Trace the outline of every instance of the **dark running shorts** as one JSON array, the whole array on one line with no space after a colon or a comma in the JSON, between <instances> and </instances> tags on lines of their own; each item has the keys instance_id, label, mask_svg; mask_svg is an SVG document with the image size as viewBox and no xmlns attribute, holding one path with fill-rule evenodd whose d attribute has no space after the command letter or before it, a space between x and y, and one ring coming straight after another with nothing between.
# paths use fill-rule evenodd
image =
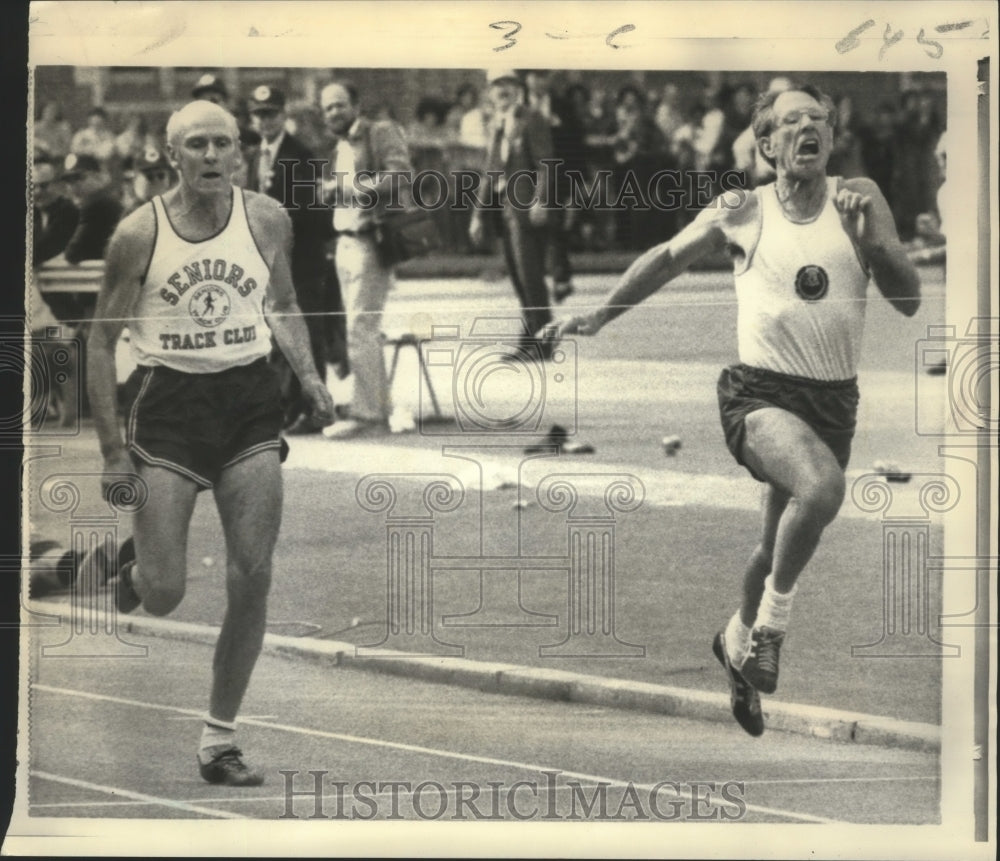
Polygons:
<instances>
[{"instance_id":1,"label":"dark running shorts","mask_svg":"<svg viewBox=\"0 0 1000 861\"><path fill-rule=\"evenodd\" d=\"M264 358L250 364L212 373L187 373L160 366L139 366L125 383L127 391L135 393L128 415L126 431L129 450L142 462L174 471L192 480L202 488L210 488L218 481L223 470L258 452L275 449L284 457L287 448L280 436L282 421L281 398L276 372Z\"/></svg>"},{"instance_id":2,"label":"dark running shorts","mask_svg":"<svg viewBox=\"0 0 1000 861\"><path fill-rule=\"evenodd\" d=\"M720 415L727 445L737 462L748 469L757 480L764 481L743 460L742 451L746 433L745 418L752 410L773 407L784 409L805 421L830 448L842 469L846 469L850 457L852 440L855 430L859 394L856 380L824 381L789 375L741 364L737 364L724 369L720 375L717 386Z\"/></svg>"}]
</instances>

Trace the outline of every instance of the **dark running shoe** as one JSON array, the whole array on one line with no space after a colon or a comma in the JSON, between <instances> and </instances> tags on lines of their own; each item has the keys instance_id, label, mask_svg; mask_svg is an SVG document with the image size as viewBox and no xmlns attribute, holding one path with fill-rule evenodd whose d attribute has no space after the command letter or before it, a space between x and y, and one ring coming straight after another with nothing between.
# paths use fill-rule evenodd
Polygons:
<instances>
[{"instance_id":1,"label":"dark running shoe","mask_svg":"<svg viewBox=\"0 0 1000 861\"><path fill-rule=\"evenodd\" d=\"M242 751L234 746L229 746L217 751L209 763L203 763L198 759L200 773L203 779L212 784L218 784L230 786L260 786L264 781L263 774L248 767L242 758Z\"/></svg>"},{"instance_id":2,"label":"dark running shoe","mask_svg":"<svg viewBox=\"0 0 1000 861\"><path fill-rule=\"evenodd\" d=\"M117 575L107 582L109 587L114 590L116 607L120 613L128 614L135 610L141 603L141 599L132 584L131 573L135 563L135 550L133 537L129 537L121 546L118 551L118 558Z\"/></svg>"},{"instance_id":3,"label":"dark running shoe","mask_svg":"<svg viewBox=\"0 0 1000 861\"><path fill-rule=\"evenodd\" d=\"M776 690L779 670L779 654L785 633L765 626L752 629L749 654L740 670L747 681L764 694L771 694Z\"/></svg>"},{"instance_id":4,"label":"dark running shoe","mask_svg":"<svg viewBox=\"0 0 1000 861\"><path fill-rule=\"evenodd\" d=\"M745 680L738 670L731 665L725 645L724 633L720 631L713 640L713 652L726 671L730 686L732 712L735 719L746 732L755 737L763 734L765 728L759 695L756 689Z\"/></svg>"}]
</instances>

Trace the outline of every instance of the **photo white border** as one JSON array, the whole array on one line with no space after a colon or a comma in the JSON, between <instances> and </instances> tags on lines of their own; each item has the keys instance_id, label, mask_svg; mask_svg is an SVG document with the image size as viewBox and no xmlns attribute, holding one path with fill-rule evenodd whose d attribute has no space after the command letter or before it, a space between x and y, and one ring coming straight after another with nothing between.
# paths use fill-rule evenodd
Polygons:
<instances>
[{"instance_id":1,"label":"photo white border","mask_svg":"<svg viewBox=\"0 0 1000 861\"><path fill-rule=\"evenodd\" d=\"M997 11L993 2L632 2L386 2L39 2L31 5L29 65L249 67L516 67L757 71L946 71L948 78L949 178L944 220L949 224L947 321L966 321L978 315L976 201L980 182L989 181L989 249L998 248L996 189L997 163ZM941 826L779 826L606 823L356 823L42 819L25 816L27 733L20 734L18 801L3 851L14 854L303 855L466 855L632 857L986 858L996 855L995 793L990 797L990 843L972 842L971 660L944 661ZM959 166L977 164L976 60L991 57L990 169L988 178ZM948 520L946 554L971 555L969 537L958 525L974 526L966 511ZM991 594L990 705L996 702L996 589ZM519 21L516 46L498 52L503 35L491 22ZM943 612L968 610L968 592L948 589ZM858 47L845 52L836 47L850 31L869 20L877 22L860 34ZM950 640L972 655L975 629L950 629ZM987 524L996 557L996 461L991 468L993 510ZM879 58L886 24L906 35ZM915 38L920 29L944 47L937 60ZM989 316L998 317L996 260L992 260ZM939 24L969 20L973 26L942 34L931 32ZM22 678L21 725L26 728L27 690ZM607 36L628 23L635 26L608 45ZM995 792L995 754L990 749L990 787ZM991 742L996 736L996 711L991 714ZM30 835L44 825L45 837Z\"/></svg>"}]
</instances>

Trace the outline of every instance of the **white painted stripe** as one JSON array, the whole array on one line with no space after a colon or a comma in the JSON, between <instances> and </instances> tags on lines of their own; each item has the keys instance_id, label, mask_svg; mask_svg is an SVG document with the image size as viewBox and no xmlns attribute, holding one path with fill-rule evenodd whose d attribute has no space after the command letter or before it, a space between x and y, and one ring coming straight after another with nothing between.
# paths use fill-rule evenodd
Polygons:
<instances>
[{"instance_id":1,"label":"white painted stripe","mask_svg":"<svg viewBox=\"0 0 1000 861\"><path fill-rule=\"evenodd\" d=\"M183 804L229 804L252 803L283 802L287 801L288 795L279 796L238 796L234 797L216 796L205 798L184 799ZM111 801L107 802L51 802L39 804L31 804L31 810L54 808L118 807L143 806L150 802L141 801ZM392 790L365 796L375 800L392 799ZM451 790L446 790L438 795L450 798L457 796L457 791ZM580 788L585 789L596 788L599 784L580 782ZM555 788L557 792L575 789L568 785L560 785ZM739 807L733 803L730 807Z\"/></svg>"},{"instance_id":2,"label":"white painted stripe","mask_svg":"<svg viewBox=\"0 0 1000 861\"><path fill-rule=\"evenodd\" d=\"M239 453L220 467L220 471L232 466L242 461L259 452L272 449L280 449L280 441L275 439L256 444L246 449Z\"/></svg>"},{"instance_id":3,"label":"white painted stripe","mask_svg":"<svg viewBox=\"0 0 1000 861\"><path fill-rule=\"evenodd\" d=\"M179 474L190 479L201 486L207 489L212 488L212 483L203 477L175 462L162 458L155 457L142 448L138 443L133 442L130 449L149 465L161 467Z\"/></svg>"},{"instance_id":4,"label":"white painted stripe","mask_svg":"<svg viewBox=\"0 0 1000 861\"><path fill-rule=\"evenodd\" d=\"M863 783L886 782L898 782L941 781L940 775L915 775L913 776L882 776L860 777L816 778L797 778L756 780L747 783L753 787L767 785L801 784Z\"/></svg>"},{"instance_id":5,"label":"white painted stripe","mask_svg":"<svg viewBox=\"0 0 1000 861\"><path fill-rule=\"evenodd\" d=\"M168 807L206 815L214 818L237 819L246 819L243 815L227 811L213 809L175 800L132 791L119 787L98 784L37 770L31 770L30 775L37 778L79 788L112 795L124 796L140 802Z\"/></svg>"},{"instance_id":6,"label":"white painted stripe","mask_svg":"<svg viewBox=\"0 0 1000 861\"><path fill-rule=\"evenodd\" d=\"M547 765L469 754L405 743L364 737L254 719L240 719L240 723L289 733L439 757L540 773L547 771L558 771L561 777L607 784L618 787L627 787L631 782L580 772L569 771ZM201 714L193 710L84 691L38 684L31 686L36 690L94 700L182 714ZM826 824L850 824L845 821L827 818L790 810L747 804L746 811L790 818L799 821ZM633 784L636 789L651 790L656 784ZM730 806L726 803L711 799L706 802L718 807Z\"/></svg>"}]
</instances>

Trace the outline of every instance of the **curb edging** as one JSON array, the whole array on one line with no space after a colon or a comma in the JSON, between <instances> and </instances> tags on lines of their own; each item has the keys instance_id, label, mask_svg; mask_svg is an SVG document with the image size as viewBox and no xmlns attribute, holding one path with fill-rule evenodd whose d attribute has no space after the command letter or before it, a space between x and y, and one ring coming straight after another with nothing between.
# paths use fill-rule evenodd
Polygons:
<instances>
[{"instance_id":1,"label":"curb edging","mask_svg":"<svg viewBox=\"0 0 1000 861\"><path fill-rule=\"evenodd\" d=\"M362 656L356 655L356 644L267 633L264 639L263 654L292 659L304 659L323 666L372 671L497 693L640 711L718 723L732 722L728 694L551 669L450 657L421 656L371 648ZM768 728L830 741L939 753L941 748L941 726L794 703L764 701L763 708ZM144 617L118 619L122 631L214 646L220 630L215 626ZM31 602L40 611L70 614L72 607L66 602Z\"/></svg>"}]
</instances>

